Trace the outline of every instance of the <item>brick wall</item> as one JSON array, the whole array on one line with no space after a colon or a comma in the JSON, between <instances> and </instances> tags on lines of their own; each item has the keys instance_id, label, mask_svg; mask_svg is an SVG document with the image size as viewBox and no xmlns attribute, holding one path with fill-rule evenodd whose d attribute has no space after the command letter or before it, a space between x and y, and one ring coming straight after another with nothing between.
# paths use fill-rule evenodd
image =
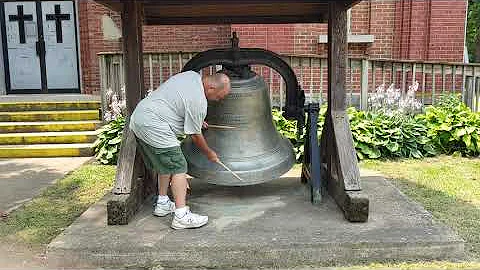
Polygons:
<instances>
[{"instance_id":1,"label":"brick wall","mask_svg":"<svg viewBox=\"0 0 480 270\"><path fill-rule=\"evenodd\" d=\"M425 60L463 61L465 15L468 0L372 0L361 2L352 9L351 34L370 34L375 36L375 42L371 44L349 44L349 55L355 57L385 58ZM230 46L229 39L232 31L236 31L240 38L240 47L259 47L283 54L314 54L326 56L327 45L318 43L319 35L327 35L327 24L298 24L252 25L237 24L233 25L171 26L144 26L144 52L172 52L176 51L195 52L214 48ZM121 40L108 41L103 38L101 19L103 15L110 16L120 28L120 18L118 14L90 0L80 1L80 34L84 93L95 93L99 88L98 52L121 51Z\"/></svg>"},{"instance_id":2,"label":"brick wall","mask_svg":"<svg viewBox=\"0 0 480 270\"><path fill-rule=\"evenodd\" d=\"M411 0L398 2L396 5L397 13L395 39L395 52L394 57L403 59L424 60L433 60L454 61L459 62L463 61L464 45L465 21L467 2L462 0L455 1L447 0L433 0L418 1Z\"/></svg>"},{"instance_id":3,"label":"brick wall","mask_svg":"<svg viewBox=\"0 0 480 270\"><path fill-rule=\"evenodd\" d=\"M81 62L83 87L82 92L87 93L98 93L100 84L98 58L97 54L100 52L104 52L121 51L121 40L114 41L104 40L101 21L104 14L115 20L119 19L118 14L90 0L87 1L79 1L79 19Z\"/></svg>"},{"instance_id":4,"label":"brick wall","mask_svg":"<svg viewBox=\"0 0 480 270\"><path fill-rule=\"evenodd\" d=\"M388 59L393 58L395 19L396 10L395 1L383 0L381 1L373 1L369 3L370 7L368 9L370 13L368 17L369 22L368 24L369 34L374 35L376 41L369 47L367 52L371 57ZM352 33L357 33L358 27L354 26L357 24L362 24L355 18L358 18L352 10ZM358 5L367 5L367 3L363 2ZM365 19L365 16L360 17Z\"/></svg>"},{"instance_id":5,"label":"brick wall","mask_svg":"<svg viewBox=\"0 0 480 270\"><path fill-rule=\"evenodd\" d=\"M294 50L294 32L295 26L292 24L258 24L254 25L248 24L235 24L231 26L231 32L236 31L240 39L240 43L239 46L249 48L253 47L266 49L282 54L291 54Z\"/></svg>"},{"instance_id":6,"label":"brick wall","mask_svg":"<svg viewBox=\"0 0 480 270\"><path fill-rule=\"evenodd\" d=\"M463 60L464 43L465 23L464 19L466 15L467 2L462 0L455 1L441 0L434 0L436 1L431 1L432 5L429 40L428 51L428 59L436 60L457 61Z\"/></svg>"},{"instance_id":7,"label":"brick wall","mask_svg":"<svg viewBox=\"0 0 480 270\"><path fill-rule=\"evenodd\" d=\"M102 16L109 16L116 24L118 28L121 28L121 19L119 14L91 0L82 1L79 1L79 9L81 60L81 64L83 75L83 86L82 93L98 93L100 86L98 55L101 52L118 52L122 51L122 40L105 40L102 27ZM231 25L204 25L200 26L145 26L143 36L144 52L175 52L179 51L188 52L196 52L214 48L229 46L230 42L231 29Z\"/></svg>"}]
</instances>

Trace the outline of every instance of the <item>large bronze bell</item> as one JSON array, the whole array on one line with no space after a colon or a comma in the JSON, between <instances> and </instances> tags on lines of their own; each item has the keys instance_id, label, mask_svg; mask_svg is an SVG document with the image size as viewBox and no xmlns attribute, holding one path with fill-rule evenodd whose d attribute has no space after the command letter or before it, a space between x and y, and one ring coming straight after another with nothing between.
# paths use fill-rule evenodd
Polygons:
<instances>
[{"instance_id":1,"label":"large bronze bell","mask_svg":"<svg viewBox=\"0 0 480 270\"><path fill-rule=\"evenodd\" d=\"M289 170L294 164L294 153L290 141L277 132L272 119L270 101L266 85L263 79L253 72L249 71L247 76L231 77L231 92L224 100L217 102L209 102L206 120L211 127L204 131L204 135L210 147L217 152L219 158L225 165L238 174L243 181L236 178L229 172L219 165L211 162L205 157L189 138L184 141L182 148L188 163L188 173L197 178L206 179L209 183L230 186L240 186L257 184L275 179Z\"/></svg>"}]
</instances>

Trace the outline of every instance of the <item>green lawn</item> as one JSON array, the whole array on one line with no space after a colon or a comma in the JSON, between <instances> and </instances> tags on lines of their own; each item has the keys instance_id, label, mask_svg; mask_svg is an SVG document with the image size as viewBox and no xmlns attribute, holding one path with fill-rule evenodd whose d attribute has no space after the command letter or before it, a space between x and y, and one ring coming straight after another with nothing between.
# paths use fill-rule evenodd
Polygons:
<instances>
[{"instance_id":1,"label":"green lawn","mask_svg":"<svg viewBox=\"0 0 480 270\"><path fill-rule=\"evenodd\" d=\"M102 165L89 164L83 166L48 188L39 196L19 209L15 211L5 220L0 223L0 242L19 242L29 244L38 244L43 245L47 244L91 205L111 190L114 181L115 167Z\"/></svg>"},{"instance_id":2,"label":"green lawn","mask_svg":"<svg viewBox=\"0 0 480 270\"><path fill-rule=\"evenodd\" d=\"M392 180L395 185L409 197L424 206L438 220L450 226L467 242L466 247L472 260L477 262L465 264L438 264L445 268L425 263L425 268L455 269L465 267L469 269L480 269L480 227L480 159L474 159L446 156L442 156L434 158L427 158L420 160L378 161L365 161L360 164L362 168L377 170ZM415 269L408 264L400 269Z\"/></svg>"}]
</instances>

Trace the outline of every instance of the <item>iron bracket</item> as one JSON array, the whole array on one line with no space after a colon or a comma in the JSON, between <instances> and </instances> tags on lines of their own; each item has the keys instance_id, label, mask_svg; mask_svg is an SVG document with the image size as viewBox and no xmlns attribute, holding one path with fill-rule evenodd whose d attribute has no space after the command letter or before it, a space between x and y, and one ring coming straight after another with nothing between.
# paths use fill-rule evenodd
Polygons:
<instances>
[{"instance_id":1,"label":"iron bracket","mask_svg":"<svg viewBox=\"0 0 480 270\"><path fill-rule=\"evenodd\" d=\"M302 166L302 172L301 177L302 183L309 185L311 194L310 198L313 204L319 204L322 200L322 184L321 171L320 148L318 141L318 120L320 108L319 103L310 103L306 106L305 110L307 114L307 126L304 144L304 158Z\"/></svg>"}]
</instances>

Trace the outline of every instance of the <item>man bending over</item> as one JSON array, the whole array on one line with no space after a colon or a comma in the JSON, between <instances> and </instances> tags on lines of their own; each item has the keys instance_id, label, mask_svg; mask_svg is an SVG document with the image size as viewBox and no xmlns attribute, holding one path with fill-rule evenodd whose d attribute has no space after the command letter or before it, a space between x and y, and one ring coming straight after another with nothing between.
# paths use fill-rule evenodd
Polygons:
<instances>
[{"instance_id":1,"label":"man bending over","mask_svg":"<svg viewBox=\"0 0 480 270\"><path fill-rule=\"evenodd\" d=\"M143 154L145 165L158 173L158 190L159 196L153 214L157 216L165 216L174 212L174 217L171 225L173 229L198 228L208 223L208 217L192 213L186 205L187 179L186 180L187 163L180 146L177 136L185 134L191 136L193 142L205 155L212 162L218 162L218 156L208 145L203 136L201 131L207 112L207 100L217 101L223 99L230 92L230 79L224 74L218 74L202 77L194 71L187 71L171 77L156 90L139 102L131 116L129 127L135 134ZM171 202L167 194L167 190L170 185L176 203Z\"/></svg>"}]
</instances>

